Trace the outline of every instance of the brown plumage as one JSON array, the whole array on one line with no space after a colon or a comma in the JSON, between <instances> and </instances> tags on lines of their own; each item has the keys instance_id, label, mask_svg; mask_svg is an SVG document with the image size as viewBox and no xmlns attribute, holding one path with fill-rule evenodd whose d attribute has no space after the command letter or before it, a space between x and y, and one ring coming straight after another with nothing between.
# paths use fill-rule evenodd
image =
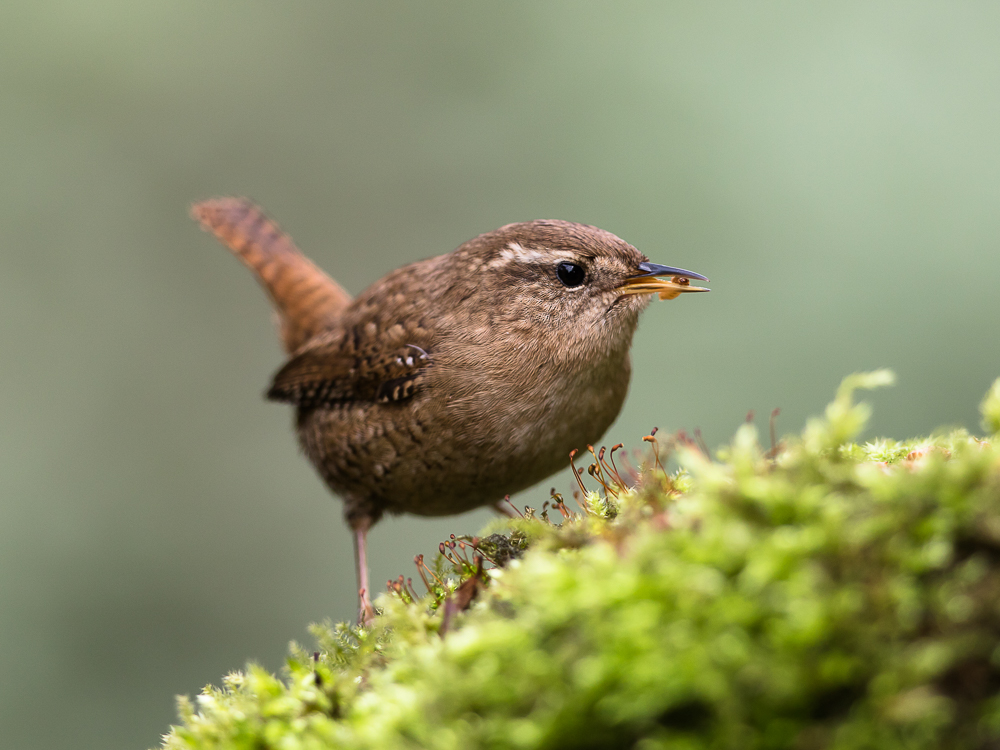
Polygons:
<instances>
[{"instance_id":1,"label":"brown plumage","mask_svg":"<svg viewBox=\"0 0 1000 750\"><path fill-rule=\"evenodd\" d=\"M281 340L287 352L292 353L315 335L332 327L350 302L350 296L343 288L305 257L286 234L255 205L242 198L224 198L202 202L192 207L192 215L205 229L214 233L258 278L266 289L279 317Z\"/></svg>"},{"instance_id":2,"label":"brown plumage","mask_svg":"<svg viewBox=\"0 0 1000 750\"><path fill-rule=\"evenodd\" d=\"M346 518L355 533L363 622L370 618L364 541L368 528L386 512L443 516L498 502L502 497L530 486L565 466L570 451L596 442L619 413L630 378L629 349L639 316L653 293L668 297L705 290L687 283L699 274L649 263L645 256L616 236L594 227L560 221L538 221L509 225L470 240L451 253L411 264L390 273L351 301L344 290L309 261L261 210L244 199L224 198L195 204L192 214L254 271L269 293L279 317L282 339L291 356L274 378L267 397L295 405L297 434L307 455L331 489L344 500Z\"/></svg>"}]
</instances>

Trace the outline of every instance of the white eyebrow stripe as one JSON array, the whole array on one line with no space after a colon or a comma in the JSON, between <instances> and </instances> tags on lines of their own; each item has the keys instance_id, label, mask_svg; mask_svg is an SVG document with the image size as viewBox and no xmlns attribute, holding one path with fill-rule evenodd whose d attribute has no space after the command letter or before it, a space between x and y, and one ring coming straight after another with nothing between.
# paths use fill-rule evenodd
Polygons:
<instances>
[{"instance_id":1,"label":"white eyebrow stripe","mask_svg":"<svg viewBox=\"0 0 1000 750\"><path fill-rule=\"evenodd\" d=\"M505 260L526 263L537 262L541 260L544 256L542 252L536 249L531 248L527 249L515 242L510 242L507 246L500 251L500 257Z\"/></svg>"},{"instance_id":2,"label":"white eyebrow stripe","mask_svg":"<svg viewBox=\"0 0 1000 750\"><path fill-rule=\"evenodd\" d=\"M516 242L510 242L500 252L498 257L488 265L492 267L497 267L511 262L528 263L548 262L559 260L577 260L577 253L567 250L561 250L526 248Z\"/></svg>"}]
</instances>

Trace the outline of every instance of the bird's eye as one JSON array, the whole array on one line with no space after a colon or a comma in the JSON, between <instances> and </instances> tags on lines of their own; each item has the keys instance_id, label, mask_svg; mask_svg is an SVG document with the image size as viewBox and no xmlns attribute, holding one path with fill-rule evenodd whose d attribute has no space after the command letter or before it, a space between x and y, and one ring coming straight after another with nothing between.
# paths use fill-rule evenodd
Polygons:
<instances>
[{"instance_id":1,"label":"bird's eye","mask_svg":"<svg viewBox=\"0 0 1000 750\"><path fill-rule=\"evenodd\" d=\"M579 286L584 282L586 274L584 267L580 265L569 262L560 262L557 266L556 272L558 278L563 285L570 288Z\"/></svg>"}]
</instances>

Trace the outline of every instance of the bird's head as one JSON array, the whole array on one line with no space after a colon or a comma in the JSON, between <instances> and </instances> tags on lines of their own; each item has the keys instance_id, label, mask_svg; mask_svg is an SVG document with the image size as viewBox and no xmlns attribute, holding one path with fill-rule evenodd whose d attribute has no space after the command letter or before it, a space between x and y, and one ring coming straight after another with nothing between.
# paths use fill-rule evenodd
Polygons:
<instances>
[{"instance_id":1,"label":"bird's head","mask_svg":"<svg viewBox=\"0 0 1000 750\"><path fill-rule=\"evenodd\" d=\"M614 339L616 332L627 332L630 339L641 312L656 294L662 299L671 299L685 293L703 292L709 289L690 284L691 280L708 280L705 276L678 268L653 263L635 248L611 233L592 226L553 220L541 220L508 225L476 238L459 249L458 254L479 265L479 288L490 300L490 309L496 325L545 329L568 340L583 336L593 339L596 330L604 330Z\"/></svg>"}]
</instances>

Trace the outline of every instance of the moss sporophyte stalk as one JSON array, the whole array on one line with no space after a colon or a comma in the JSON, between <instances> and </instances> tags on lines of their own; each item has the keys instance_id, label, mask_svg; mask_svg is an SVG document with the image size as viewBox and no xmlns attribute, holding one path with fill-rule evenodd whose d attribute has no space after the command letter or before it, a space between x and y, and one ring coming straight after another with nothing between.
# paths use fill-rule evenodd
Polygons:
<instances>
[{"instance_id":1,"label":"moss sporophyte stalk","mask_svg":"<svg viewBox=\"0 0 1000 750\"><path fill-rule=\"evenodd\" d=\"M327 623L311 628L318 645L314 653L293 644L283 677L252 665L180 704L180 722L164 740L165 748L711 748L987 748L1000 744L1000 450L1000 381L994 384L981 406L985 438L959 430L913 440L857 443L871 410L853 399L855 390L888 384L892 375L882 371L848 377L821 418L811 420L803 432L762 447L753 426L746 424L714 458L685 436L647 435L647 459L627 459L621 446L589 452L568 500L555 491L545 506L493 524L477 537L451 537L430 562L418 556L416 578L400 576L374 604L381 612L370 630ZM668 454L681 468L664 471Z\"/></svg>"}]
</instances>

